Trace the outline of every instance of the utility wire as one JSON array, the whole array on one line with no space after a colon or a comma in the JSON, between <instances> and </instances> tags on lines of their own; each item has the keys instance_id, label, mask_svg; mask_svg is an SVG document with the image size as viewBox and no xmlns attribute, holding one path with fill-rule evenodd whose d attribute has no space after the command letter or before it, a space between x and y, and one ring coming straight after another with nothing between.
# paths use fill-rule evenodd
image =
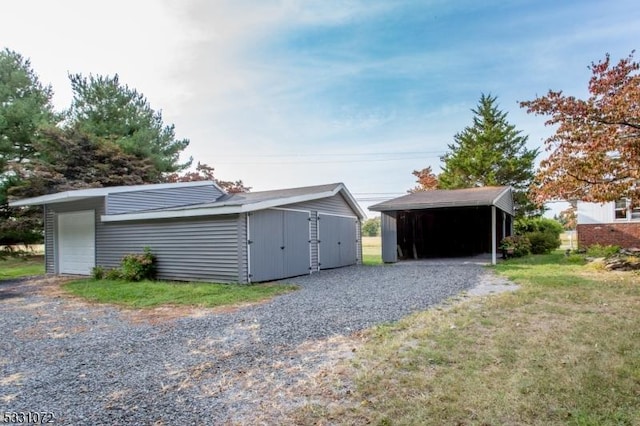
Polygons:
<instances>
[{"instance_id":1,"label":"utility wire","mask_svg":"<svg viewBox=\"0 0 640 426\"><path fill-rule=\"evenodd\" d=\"M278 154L238 154L220 155L219 158L251 158L296 157L322 157L333 156L337 157L354 156L360 157L364 156L397 155L412 155L410 156L429 154L444 155L444 152L439 150L437 151L397 151L375 152L347 153L300 153Z\"/></svg>"}]
</instances>

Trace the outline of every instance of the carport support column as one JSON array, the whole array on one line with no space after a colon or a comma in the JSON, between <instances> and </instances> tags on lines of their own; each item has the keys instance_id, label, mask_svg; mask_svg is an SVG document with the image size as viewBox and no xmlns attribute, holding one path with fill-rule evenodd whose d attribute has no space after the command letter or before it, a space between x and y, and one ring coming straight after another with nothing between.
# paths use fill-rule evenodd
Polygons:
<instances>
[{"instance_id":1,"label":"carport support column","mask_svg":"<svg viewBox=\"0 0 640 426\"><path fill-rule=\"evenodd\" d=\"M491 216L492 226L491 224L492 230L492 265L496 265L496 252L497 246L496 241L497 237L496 222L496 208L493 204L491 207Z\"/></svg>"}]
</instances>

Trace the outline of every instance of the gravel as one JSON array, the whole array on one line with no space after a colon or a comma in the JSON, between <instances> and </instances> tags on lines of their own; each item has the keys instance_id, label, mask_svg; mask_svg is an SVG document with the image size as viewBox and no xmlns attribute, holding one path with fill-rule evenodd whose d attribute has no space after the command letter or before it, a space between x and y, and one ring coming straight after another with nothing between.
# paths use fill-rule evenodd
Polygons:
<instances>
[{"instance_id":1,"label":"gravel","mask_svg":"<svg viewBox=\"0 0 640 426\"><path fill-rule=\"evenodd\" d=\"M402 262L394 265L373 267L353 266L286 280L302 287L299 291L280 296L267 303L219 312L209 311L165 321L134 321L123 311L113 307L92 304L41 290L49 285L47 279L0 282L0 412L51 412L58 424L235 424L284 422L287 411L308 402L320 372L334 367L339 360L348 359L356 348L358 332L378 324L395 321L413 312L423 310L482 282L491 272L473 263Z\"/></svg>"}]
</instances>

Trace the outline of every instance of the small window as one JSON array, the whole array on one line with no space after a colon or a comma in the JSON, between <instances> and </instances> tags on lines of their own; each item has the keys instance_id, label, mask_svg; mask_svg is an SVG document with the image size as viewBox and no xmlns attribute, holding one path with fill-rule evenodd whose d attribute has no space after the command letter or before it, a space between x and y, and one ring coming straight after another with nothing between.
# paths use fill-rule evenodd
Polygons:
<instances>
[{"instance_id":1,"label":"small window","mask_svg":"<svg viewBox=\"0 0 640 426\"><path fill-rule=\"evenodd\" d=\"M615 202L615 219L626 219L627 217L627 201L625 200L618 200L616 201ZM638 212L640 215L640 210Z\"/></svg>"},{"instance_id":2,"label":"small window","mask_svg":"<svg viewBox=\"0 0 640 426\"><path fill-rule=\"evenodd\" d=\"M630 211L631 209L631 219L640 219L640 207L632 205Z\"/></svg>"}]
</instances>

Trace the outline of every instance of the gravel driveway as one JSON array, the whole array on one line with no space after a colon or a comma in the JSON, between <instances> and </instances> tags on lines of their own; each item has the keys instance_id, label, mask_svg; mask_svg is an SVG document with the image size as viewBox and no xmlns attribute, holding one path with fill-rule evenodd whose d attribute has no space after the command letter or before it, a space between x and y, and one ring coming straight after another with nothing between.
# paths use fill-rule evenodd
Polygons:
<instances>
[{"instance_id":1,"label":"gravel driveway","mask_svg":"<svg viewBox=\"0 0 640 426\"><path fill-rule=\"evenodd\" d=\"M157 318L135 316L136 312L86 303L63 295L51 278L44 279L0 282L0 411L52 412L58 424L232 424L283 422L287 412L317 396L314 387L323 371L333 369L340 360L351 357L358 344L358 332L374 325L397 320L414 311L422 310L486 280L492 273L479 265L454 263L405 262L390 266L352 266L287 280L301 286L300 290L274 299L267 303L224 310L191 310L178 317L163 319L159 309Z\"/></svg>"}]
</instances>

